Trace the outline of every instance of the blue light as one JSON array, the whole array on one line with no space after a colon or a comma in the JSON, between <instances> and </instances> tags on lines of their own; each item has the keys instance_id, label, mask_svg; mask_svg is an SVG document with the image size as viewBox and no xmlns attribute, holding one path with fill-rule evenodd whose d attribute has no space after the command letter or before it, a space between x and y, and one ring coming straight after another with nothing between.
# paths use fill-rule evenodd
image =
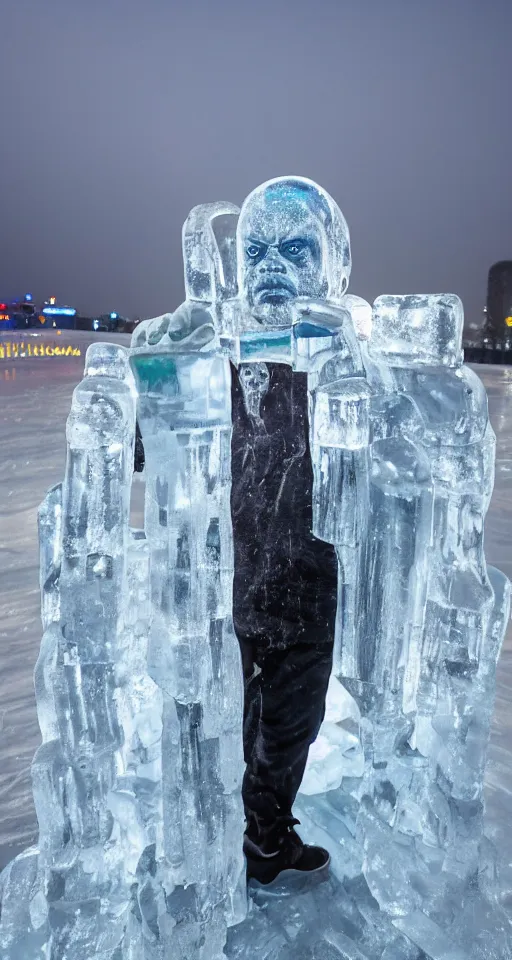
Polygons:
<instances>
[{"instance_id":1,"label":"blue light","mask_svg":"<svg viewBox=\"0 0 512 960\"><path fill-rule=\"evenodd\" d=\"M115 312L111 312L110 314L110 318L111 320L115 320L118 318L118 314Z\"/></svg>"},{"instance_id":2,"label":"blue light","mask_svg":"<svg viewBox=\"0 0 512 960\"><path fill-rule=\"evenodd\" d=\"M94 320L93 323L93 330L97 331L99 328L99 322L98 320Z\"/></svg>"},{"instance_id":3,"label":"blue light","mask_svg":"<svg viewBox=\"0 0 512 960\"><path fill-rule=\"evenodd\" d=\"M72 317L76 315L76 311L74 308L62 307L51 306L49 307L44 307L42 313L48 316L68 316Z\"/></svg>"},{"instance_id":4,"label":"blue light","mask_svg":"<svg viewBox=\"0 0 512 960\"><path fill-rule=\"evenodd\" d=\"M25 297L25 301L27 302L31 302L32 300L33 299L31 294L26 294Z\"/></svg>"}]
</instances>

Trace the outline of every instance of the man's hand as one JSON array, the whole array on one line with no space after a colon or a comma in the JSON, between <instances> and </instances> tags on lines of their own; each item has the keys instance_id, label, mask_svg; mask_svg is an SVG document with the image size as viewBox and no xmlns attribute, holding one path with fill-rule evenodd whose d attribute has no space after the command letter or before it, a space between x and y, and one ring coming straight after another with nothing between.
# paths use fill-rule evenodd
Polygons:
<instances>
[{"instance_id":1,"label":"man's hand","mask_svg":"<svg viewBox=\"0 0 512 960\"><path fill-rule=\"evenodd\" d=\"M329 301L301 298L297 300L298 322L308 323L312 326L323 326L327 332L338 332L340 328L353 328L355 334L359 340L369 340L372 327L372 307L367 301L360 297L353 295L345 295L341 304L335 304ZM318 335L310 333L309 336Z\"/></svg>"},{"instance_id":2,"label":"man's hand","mask_svg":"<svg viewBox=\"0 0 512 960\"><path fill-rule=\"evenodd\" d=\"M131 346L135 351L147 348L150 353L152 348L158 345L158 352L164 351L175 354L199 352L214 341L216 334L213 317L206 307L185 302L173 314L169 313L159 317L145 321L137 327L133 334Z\"/></svg>"},{"instance_id":3,"label":"man's hand","mask_svg":"<svg viewBox=\"0 0 512 960\"><path fill-rule=\"evenodd\" d=\"M333 345L339 360L345 357L349 365L348 369L357 370L361 369L361 353L357 334L350 311L343 306L324 300L316 300L308 298L299 298L295 303L296 320L293 327L293 335L298 341L321 337L330 338L335 338Z\"/></svg>"},{"instance_id":4,"label":"man's hand","mask_svg":"<svg viewBox=\"0 0 512 960\"><path fill-rule=\"evenodd\" d=\"M295 336L323 336L332 335L348 328L353 328L350 312L342 307L325 300L316 300L304 297L295 300L296 320L294 326ZM312 328L310 333L307 328Z\"/></svg>"}]
</instances>

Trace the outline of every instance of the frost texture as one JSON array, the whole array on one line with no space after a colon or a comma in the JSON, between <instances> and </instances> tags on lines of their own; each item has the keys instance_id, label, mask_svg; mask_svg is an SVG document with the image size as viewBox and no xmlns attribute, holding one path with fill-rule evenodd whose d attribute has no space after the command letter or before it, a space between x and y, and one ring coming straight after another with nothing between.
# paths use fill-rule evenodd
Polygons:
<instances>
[{"instance_id":1,"label":"frost texture","mask_svg":"<svg viewBox=\"0 0 512 960\"><path fill-rule=\"evenodd\" d=\"M135 332L130 355L121 347L96 343L88 352L85 378L75 391L67 429L68 457L64 482L50 491L40 509L42 619L44 631L34 679L42 742L33 762L33 787L40 828L39 846L23 853L2 873L0 943L3 960L294 960L496 960L512 954L509 923L498 906L492 849L483 838L483 774L495 689L495 669L509 613L509 581L484 561L482 528L493 485L494 443L483 386L461 360L462 305L455 295L383 296L372 306L345 291L351 271L347 223L330 197L309 181L287 177L258 188L239 211L229 203L195 207L185 224L183 238L187 300L175 313L144 322ZM340 567L335 655L324 722L310 755L296 810L308 840L326 845L332 853L331 877L320 885L253 891L247 908L242 850L242 674L232 619L233 549L230 510L230 364L247 363L246 402L256 416L270 362L284 362L308 374L314 484L314 535L335 545ZM146 455L144 532L129 529L136 408ZM302 262L290 260L285 293L279 294L280 258L300 234L308 238ZM261 293L255 264L267 230L271 283Z\"/></svg>"}]
</instances>

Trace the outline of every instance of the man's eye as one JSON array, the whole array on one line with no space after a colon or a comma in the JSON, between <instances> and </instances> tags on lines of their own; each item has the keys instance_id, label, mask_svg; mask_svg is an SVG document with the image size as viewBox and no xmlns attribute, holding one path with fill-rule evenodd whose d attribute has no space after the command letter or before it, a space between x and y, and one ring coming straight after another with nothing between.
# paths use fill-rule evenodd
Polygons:
<instances>
[{"instance_id":1,"label":"man's eye","mask_svg":"<svg viewBox=\"0 0 512 960\"><path fill-rule=\"evenodd\" d=\"M294 257L298 255L303 252L305 245L304 241L298 240L294 240L284 246L284 251L285 255Z\"/></svg>"}]
</instances>

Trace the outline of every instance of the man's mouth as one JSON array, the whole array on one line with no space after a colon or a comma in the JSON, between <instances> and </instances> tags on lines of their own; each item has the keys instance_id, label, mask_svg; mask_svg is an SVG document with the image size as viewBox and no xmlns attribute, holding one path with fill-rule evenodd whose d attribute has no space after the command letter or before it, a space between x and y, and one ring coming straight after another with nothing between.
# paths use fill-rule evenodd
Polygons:
<instances>
[{"instance_id":1,"label":"man's mouth","mask_svg":"<svg viewBox=\"0 0 512 960\"><path fill-rule=\"evenodd\" d=\"M267 280L258 284L255 289L255 296L259 303L267 303L278 304L290 299L297 295L296 291L293 285L287 281L283 280L275 281Z\"/></svg>"}]
</instances>

